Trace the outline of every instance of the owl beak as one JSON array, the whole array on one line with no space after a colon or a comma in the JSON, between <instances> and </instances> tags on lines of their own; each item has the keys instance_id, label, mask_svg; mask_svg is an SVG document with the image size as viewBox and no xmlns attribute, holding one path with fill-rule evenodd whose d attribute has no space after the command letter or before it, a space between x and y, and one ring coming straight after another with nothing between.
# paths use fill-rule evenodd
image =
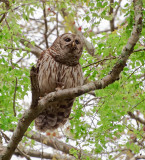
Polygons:
<instances>
[{"instance_id":1,"label":"owl beak","mask_svg":"<svg viewBox=\"0 0 145 160\"><path fill-rule=\"evenodd\" d=\"M76 48L75 42L72 42L72 49L75 50Z\"/></svg>"},{"instance_id":2,"label":"owl beak","mask_svg":"<svg viewBox=\"0 0 145 160\"><path fill-rule=\"evenodd\" d=\"M73 42L72 44L73 48L75 46L75 42Z\"/></svg>"}]
</instances>

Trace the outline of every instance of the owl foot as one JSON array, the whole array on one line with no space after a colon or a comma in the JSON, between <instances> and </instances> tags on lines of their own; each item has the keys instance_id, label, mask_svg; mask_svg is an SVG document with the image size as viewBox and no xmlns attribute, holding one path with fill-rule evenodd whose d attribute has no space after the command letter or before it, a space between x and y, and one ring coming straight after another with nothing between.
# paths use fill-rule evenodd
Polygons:
<instances>
[{"instance_id":1,"label":"owl foot","mask_svg":"<svg viewBox=\"0 0 145 160\"><path fill-rule=\"evenodd\" d=\"M56 82L57 86L55 89L57 91L64 89L64 83L60 82Z\"/></svg>"}]
</instances>

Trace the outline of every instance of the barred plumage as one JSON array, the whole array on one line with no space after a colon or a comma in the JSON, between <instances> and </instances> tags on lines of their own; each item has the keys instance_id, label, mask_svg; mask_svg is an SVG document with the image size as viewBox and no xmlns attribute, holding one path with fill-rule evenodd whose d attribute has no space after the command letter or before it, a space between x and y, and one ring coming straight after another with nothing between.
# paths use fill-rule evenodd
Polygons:
<instances>
[{"instance_id":1,"label":"barred plumage","mask_svg":"<svg viewBox=\"0 0 145 160\"><path fill-rule=\"evenodd\" d=\"M79 60L82 53L82 49L83 45L79 37L73 34L66 33L68 34L64 34L56 39L51 48L43 52L41 57L38 61L37 63L38 73L38 80L40 91L40 96L42 97L46 94L54 91L58 88L64 89L68 88L72 88L83 84L83 75L82 71L81 66L79 63ZM52 130L57 128L62 125L65 124L70 114L74 99L70 99L68 100L64 100L51 106L48 106L35 120L35 125L37 129L41 131L45 131L48 129Z\"/></svg>"}]
</instances>

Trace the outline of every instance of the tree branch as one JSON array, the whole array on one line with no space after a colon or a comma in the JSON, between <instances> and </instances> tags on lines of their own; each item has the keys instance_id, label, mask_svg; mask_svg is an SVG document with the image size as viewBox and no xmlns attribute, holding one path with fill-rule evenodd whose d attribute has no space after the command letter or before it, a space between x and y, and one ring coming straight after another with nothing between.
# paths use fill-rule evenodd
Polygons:
<instances>
[{"instance_id":1,"label":"tree branch","mask_svg":"<svg viewBox=\"0 0 145 160\"><path fill-rule=\"evenodd\" d=\"M82 156L89 156L93 159L95 159L95 157L93 155L85 153L83 150L79 150L78 148L74 147L63 142L58 140L55 138L43 135L39 133L32 131L28 131L30 132L26 132L24 136L25 136L38 142L45 144L45 145L53 148L57 150L61 151L66 154L68 154L72 156L69 151L72 149L74 149L78 151L78 156L80 156L80 152Z\"/></svg>"},{"instance_id":2,"label":"tree branch","mask_svg":"<svg viewBox=\"0 0 145 160\"><path fill-rule=\"evenodd\" d=\"M0 23L5 19L6 15L6 13L4 13L1 18L0 21Z\"/></svg>"},{"instance_id":3,"label":"tree branch","mask_svg":"<svg viewBox=\"0 0 145 160\"><path fill-rule=\"evenodd\" d=\"M31 49L31 52L38 58L39 58L42 51L42 49L38 46L37 45L33 46L28 40L22 39L19 41L25 46Z\"/></svg>"},{"instance_id":4,"label":"tree branch","mask_svg":"<svg viewBox=\"0 0 145 160\"><path fill-rule=\"evenodd\" d=\"M13 101L13 106L14 116L16 116L15 101L16 97L17 85L17 78L16 76L16 81L14 94Z\"/></svg>"},{"instance_id":5,"label":"tree branch","mask_svg":"<svg viewBox=\"0 0 145 160\"><path fill-rule=\"evenodd\" d=\"M5 4L6 10L9 10L10 9L10 5L9 0L1 0L0 2L6 3ZM0 20L0 23L4 20L8 12L5 12Z\"/></svg>"},{"instance_id":6,"label":"tree branch","mask_svg":"<svg viewBox=\"0 0 145 160\"><path fill-rule=\"evenodd\" d=\"M136 52L145 51L145 48L140 48L142 49L137 49L133 51Z\"/></svg>"},{"instance_id":7,"label":"tree branch","mask_svg":"<svg viewBox=\"0 0 145 160\"><path fill-rule=\"evenodd\" d=\"M139 38L139 36L142 30L142 0L134 0L135 20L135 24L133 28L132 33L127 43L124 47L120 56L120 57L110 73L101 80L99 80L89 83L85 85L74 88L66 89L50 93L38 101L38 105L34 108L31 107L31 108L26 111L25 112L22 117L19 121L16 130L15 130L11 139L4 154L0 156L0 160L10 160L10 159L16 148L18 144L21 140L24 134L32 121L49 105L54 103L56 101L64 99L76 97L93 90L100 89L102 89L116 81L117 78L118 80L119 75L123 69L126 65L126 63L129 57L133 51L134 47L137 42Z\"/></svg>"},{"instance_id":8,"label":"tree branch","mask_svg":"<svg viewBox=\"0 0 145 160\"><path fill-rule=\"evenodd\" d=\"M27 154L23 152L18 148L17 149L19 153L20 154L26 158L27 160L31 160L31 159Z\"/></svg>"},{"instance_id":9,"label":"tree branch","mask_svg":"<svg viewBox=\"0 0 145 160\"><path fill-rule=\"evenodd\" d=\"M113 32L115 27L114 26L114 18L113 16L112 18L110 21L110 26L111 32ZM110 15L114 16L113 15L113 9L111 5L113 5L114 1L115 0L110 0L110 8L109 15Z\"/></svg>"},{"instance_id":10,"label":"tree branch","mask_svg":"<svg viewBox=\"0 0 145 160\"><path fill-rule=\"evenodd\" d=\"M119 2L119 4L116 9L113 15L114 15L114 19L115 17L116 16L118 11L120 7L121 1L123 0L119 0L118 4Z\"/></svg>"},{"instance_id":11,"label":"tree branch","mask_svg":"<svg viewBox=\"0 0 145 160\"><path fill-rule=\"evenodd\" d=\"M38 151L39 150L25 149L23 147L23 152L27 155L31 156L29 157L41 158L50 159L54 159L52 158L59 160L65 160L65 159L69 160L73 160L74 158L70 156L68 157L69 156L65 156L63 155L58 153L54 154L49 153L45 152L44 151L42 156L42 152ZM20 155L20 153L16 151L15 154Z\"/></svg>"},{"instance_id":12,"label":"tree branch","mask_svg":"<svg viewBox=\"0 0 145 160\"><path fill-rule=\"evenodd\" d=\"M38 81L37 68L33 67L32 66L30 73L31 86L32 96L31 108L35 108L38 104L39 96L40 95L39 92L39 86Z\"/></svg>"},{"instance_id":13,"label":"tree branch","mask_svg":"<svg viewBox=\"0 0 145 160\"><path fill-rule=\"evenodd\" d=\"M47 35L47 39L57 27L58 26L54 26L54 27ZM45 38L44 40L43 40L38 44L40 45L45 42Z\"/></svg>"},{"instance_id":14,"label":"tree branch","mask_svg":"<svg viewBox=\"0 0 145 160\"><path fill-rule=\"evenodd\" d=\"M87 65L81 68L86 68L92 65L102 63L104 61L115 59L117 58L112 56L111 57L102 59L103 60L99 60L93 63Z\"/></svg>"},{"instance_id":15,"label":"tree branch","mask_svg":"<svg viewBox=\"0 0 145 160\"><path fill-rule=\"evenodd\" d=\"M43 135L39 133L32 131L28 131L30 132L26 132L24 136L25 136L36 141L44 144L55 149L64 152L62 153L70 154L69 151L69 150L73 148L73 149L78 150L78 149L72 146L60 141L55 138Z\"/></svg>"},{"instance_id":16,"label":"tree branch","mask_svg":"<svg viewBox=\"0 0 145 160\"><path fill-rule=\"evenodd\" d=\"M128 114L131 118L136 120L141 123L145 125L145 120L144 120L137 116L133 113L132 112L128 112Z\"/></svg>"},{"instance_id":17,"label":"tree branch","mask_svg":"<svg viewBox=\"0 0 145 160\"><path fill-rule=\"evenodd\" d=\"M141 156L137 156L136 155L135 160L144 159L145 159L145 155L139 155Z\"/></svg>"},{"instance_id":18,"label":"tree branch","mask_svg":"<svg viewBox=\"0 0 145 160\"><path fill-rule=\"evenodd\" d=\"M46 11L45 2L43 2L43 13L44 19L45 29L45 33L44 34L46 47L48 49L49 48L48 44L47 35L48 29L46 15Z\"/></svg>"}]
</instances>

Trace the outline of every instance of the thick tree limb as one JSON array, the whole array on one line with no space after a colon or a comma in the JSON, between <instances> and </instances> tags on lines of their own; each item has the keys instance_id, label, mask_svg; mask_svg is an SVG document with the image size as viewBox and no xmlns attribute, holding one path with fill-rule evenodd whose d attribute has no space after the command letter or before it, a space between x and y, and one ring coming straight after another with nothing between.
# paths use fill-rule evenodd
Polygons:
<instances>
[{"instance_id":1,"label":"thick tree limb","mask_svg":"<svg viewBox=\"0 0 145 160\"><path fill-rule=\"evenodd\" d=\"M110 73L101 80L95 81L79 87L61 90L56 92L53 92L47 95L40 100L39 100L38 104L39 105L34 108L31 107L31 108L25 112L20 120L19 120L17 128L16 128L4 154L0 156L0 160L9 160L14 152L18 144L21 140L24 134L32 121L50 104L61 99L64 99L76 97L93 90L100 89L104 88L110 84L112 84L119 76L119 75L125 66L128 59L130 55L133 51L135 45L139 39L139 36L142 30L142 0L134 0L135 20L135 24L133 28L132 33L127 43L123 49L121 54L120 57Z\"/></svg>"},{"instance_id":2,"label":"thick tree limb","mask_svg":"<svg viewBox=\"0 0 145 160\"><path fill-rule=\"evenodd\" d=\"M52 148L60 151L66 154L68 154L72 156L69 151L71 150L69 149L74 149L78 151L78 156L87 156L92 157L90 158L95 159L95 156L94 156L90 154L85 153L84 151L72 146L73 145L69 145L63 142L58 140L55 138L43 135L33 131L29 131L28 133L26 132L24 136L25 136L38 142L45 144L47 146L52 147ZM81 152L81 155L80 154Z\"/></svg>"},{"instance_id":3,"label":"thick tree limb","mask_svg":"<svg viewBox=\"0 0 145 160\"><path fill-rule=\"evenodd\" d=\"M37 150L27 149L21 147L21 151L17 149L16 150L14 153L14 155L24 157L28 160L30 160L30 157L41 158L49 159L53 159L53 158L57 160L74 160L75 158L71 156L63 155L58 153L54 154L56 153L53 154L45 152L44 151L42 156L42 152ZM5 151L6 147L1 145L0 143L0 154L1 154Z\"/></svg>"},{"instance_id":4,"label":"thick tree limb","mask_svg":"<svg viewBox=\"0 0 145 160\"><path fill-rule=\"evenodd\" d=\"M39 133L33 131L29 131L28 133L26 132L24 136L25 136L38 142L45 144L45 145L53 148L57 150L61 151L66 154L70 154L69 151L71 149L79 150L77 148L67 144L63 142L58 140L55 138L43 135Z\"/></svg>"},{"instance_id":5,"label":"thick tree limb","mask_svg":"<svg viewBox=\"0 0 145 160\"><path fill-rule=\"evenodd\" d=\"M49 153L45 152L44 151L42 155L42 152L38 151L39 150L35 150L29 149L30 150L26 149L23 149L23 152L27 155L31 157L40 158L50 159L63 160L74 160L74 158L70 156L68 157L69 156L65 156L63 155L58 153L54 154ZM15 155L19 155L21 154L17 151L15 151Z\"/></svg>"}]
</instances>

